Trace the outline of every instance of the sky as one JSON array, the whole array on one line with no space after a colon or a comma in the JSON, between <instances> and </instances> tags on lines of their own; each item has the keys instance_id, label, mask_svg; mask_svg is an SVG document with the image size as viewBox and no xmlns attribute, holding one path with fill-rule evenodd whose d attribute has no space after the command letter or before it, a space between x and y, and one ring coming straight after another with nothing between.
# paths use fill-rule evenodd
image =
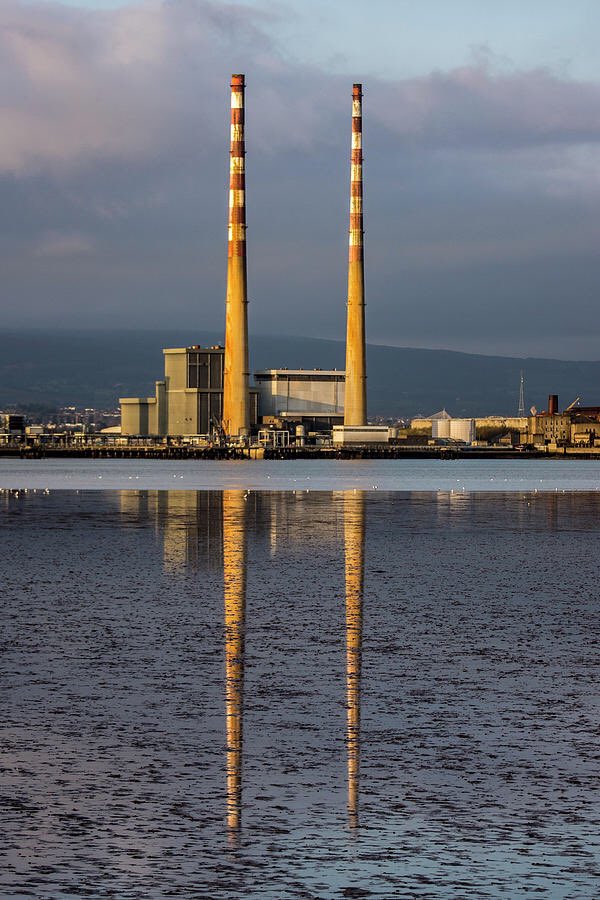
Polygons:
<instances>
[{"instance_id":1,"label":"sky","mask_svg":"<svg viewBox=\"0 0 600 900\"><path fill-rule=\"evenodd\" d=\"M600 29L600 3L581 0L484 3L479 0L373 0L369 2L152 0L130 3L113 0L1 0L0 19L0 327L185 328L210 331L224 328L230 73L245 72L247 83L247 164L249 316L250 333L344 338L352 82L364 83L365 243L368 341L399 346L440 347L477 353L600 360L600 62L593 42Z\"/></svg>"}]
</instances>

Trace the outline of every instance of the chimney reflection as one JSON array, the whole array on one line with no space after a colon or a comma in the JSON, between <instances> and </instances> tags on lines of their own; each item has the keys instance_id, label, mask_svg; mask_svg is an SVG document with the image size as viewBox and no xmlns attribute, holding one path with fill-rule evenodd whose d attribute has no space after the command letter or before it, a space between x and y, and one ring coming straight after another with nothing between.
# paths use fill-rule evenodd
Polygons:
<instances>
[{"instance_id":1,"label":"chimney reflection","mask_svg":"<svg viewBox=\"0 0 600 900\"><path fill-rule=\"evenodd\" d=\"M347 723L346 734L348 781L348 813L350 828L356 828L359 824L360 723L360 690L362 635L362 609L364 577L365 519L365 500L363 492L344 494L343 507L344 519L345 575L346 610L346 681Z\"/></svg>"},{"instance_id":2,"label":"chimney reflection","mask_svg":"<svg viewBox=\"0 0 600 900\"><path fill-rule=\"evenodd\" d=\"M224 490L222 501L224 599L225 647L226 747L227 830L230 844L237 844L241 823L243 715L244 634L246 586L246 501L242 490Z\"/></svg>"}]
</instances>

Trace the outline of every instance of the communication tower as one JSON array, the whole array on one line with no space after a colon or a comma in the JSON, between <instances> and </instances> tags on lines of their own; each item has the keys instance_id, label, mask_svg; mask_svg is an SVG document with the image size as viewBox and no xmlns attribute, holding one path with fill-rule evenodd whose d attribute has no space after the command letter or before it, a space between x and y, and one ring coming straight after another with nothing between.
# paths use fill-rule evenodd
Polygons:
<instances>
[{"instance_id":1,"label":"communication tower","mask_svg":"<svg viewBox=\"0 0 600 900\"><path fill-rule=\"evenodd\" d=\"M518 417L524 417L525 415L524 387L524 373L521 369L520 376L520 385L519 398L518 413Z\"/></svg>"}]
</instances>

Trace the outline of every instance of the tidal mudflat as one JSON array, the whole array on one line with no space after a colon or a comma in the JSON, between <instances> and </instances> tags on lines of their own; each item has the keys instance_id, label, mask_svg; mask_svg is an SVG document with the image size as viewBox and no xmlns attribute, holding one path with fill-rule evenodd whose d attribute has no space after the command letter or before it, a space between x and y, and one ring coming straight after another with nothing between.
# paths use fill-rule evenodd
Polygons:
<instances>
[{"instance_id":1,"label":"tidal mudflat","mask_svg":"<svg viewBox=\"0 0 600 900\"><path fill-rule=\"evenodd\" d=\"M2 694L0 894L9 897L449 897L596 897L600 874L600 751L598 682L600 673L600 493L511 489L507 492L312 490L303 485L282 490L93 490L4 491L0 496L0 558L2 562Z\"/></svg>"}]
</instances>

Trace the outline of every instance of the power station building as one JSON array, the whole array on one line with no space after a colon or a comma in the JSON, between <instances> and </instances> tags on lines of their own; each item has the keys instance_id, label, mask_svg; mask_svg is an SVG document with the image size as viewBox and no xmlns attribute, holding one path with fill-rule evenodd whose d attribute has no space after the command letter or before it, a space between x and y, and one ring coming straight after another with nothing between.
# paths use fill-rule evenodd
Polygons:
<instances>
[{"instance_id":1,"label":"power station building","mask_svg":"<svg viewBox=\"0 0 600 900\"><path fill-rule=\"evenodd\" d=\"M224 348L218 345L206 348L195 345L186 348L164 349L165 379L156 382L154 398L121 398L121 434L125 436L211 436L222 431ZM249 388L251 426L255 427L262 420L301 423L311 430L320 431L343 422L345 373L339 370L267 369L255 373L256 388Z\"/></svg>"},{"instance_id":2,"label":"power station building","mask_svg":"<svg viewBox=\"0 0 600 900\"><path fill-rule=\"evenodd\" d=\"M146 398L121 398L121 434L132 436L207 436L221 432L222 424L224 368L224 347L217 345L206 348L193 345L186 348L174 348L164 349L164 379L155 383L155 396ZM258 392L250 390L250 415L251 425L256 426L258 422Z\"/></svg>"},{"instance_id":3,"label":"power station building","mask_svg":"<svg viewBox=\"0 0 600 900\"><path fill-rule=\"evenodd\" d=\"M339 370L269 369L253 373L259 397L259 414L265 420L270 418L305 424L312 430L319 430L324 427L331 427L342 422L344 414L345 373Z\"/></svg>"}]
</instances>

